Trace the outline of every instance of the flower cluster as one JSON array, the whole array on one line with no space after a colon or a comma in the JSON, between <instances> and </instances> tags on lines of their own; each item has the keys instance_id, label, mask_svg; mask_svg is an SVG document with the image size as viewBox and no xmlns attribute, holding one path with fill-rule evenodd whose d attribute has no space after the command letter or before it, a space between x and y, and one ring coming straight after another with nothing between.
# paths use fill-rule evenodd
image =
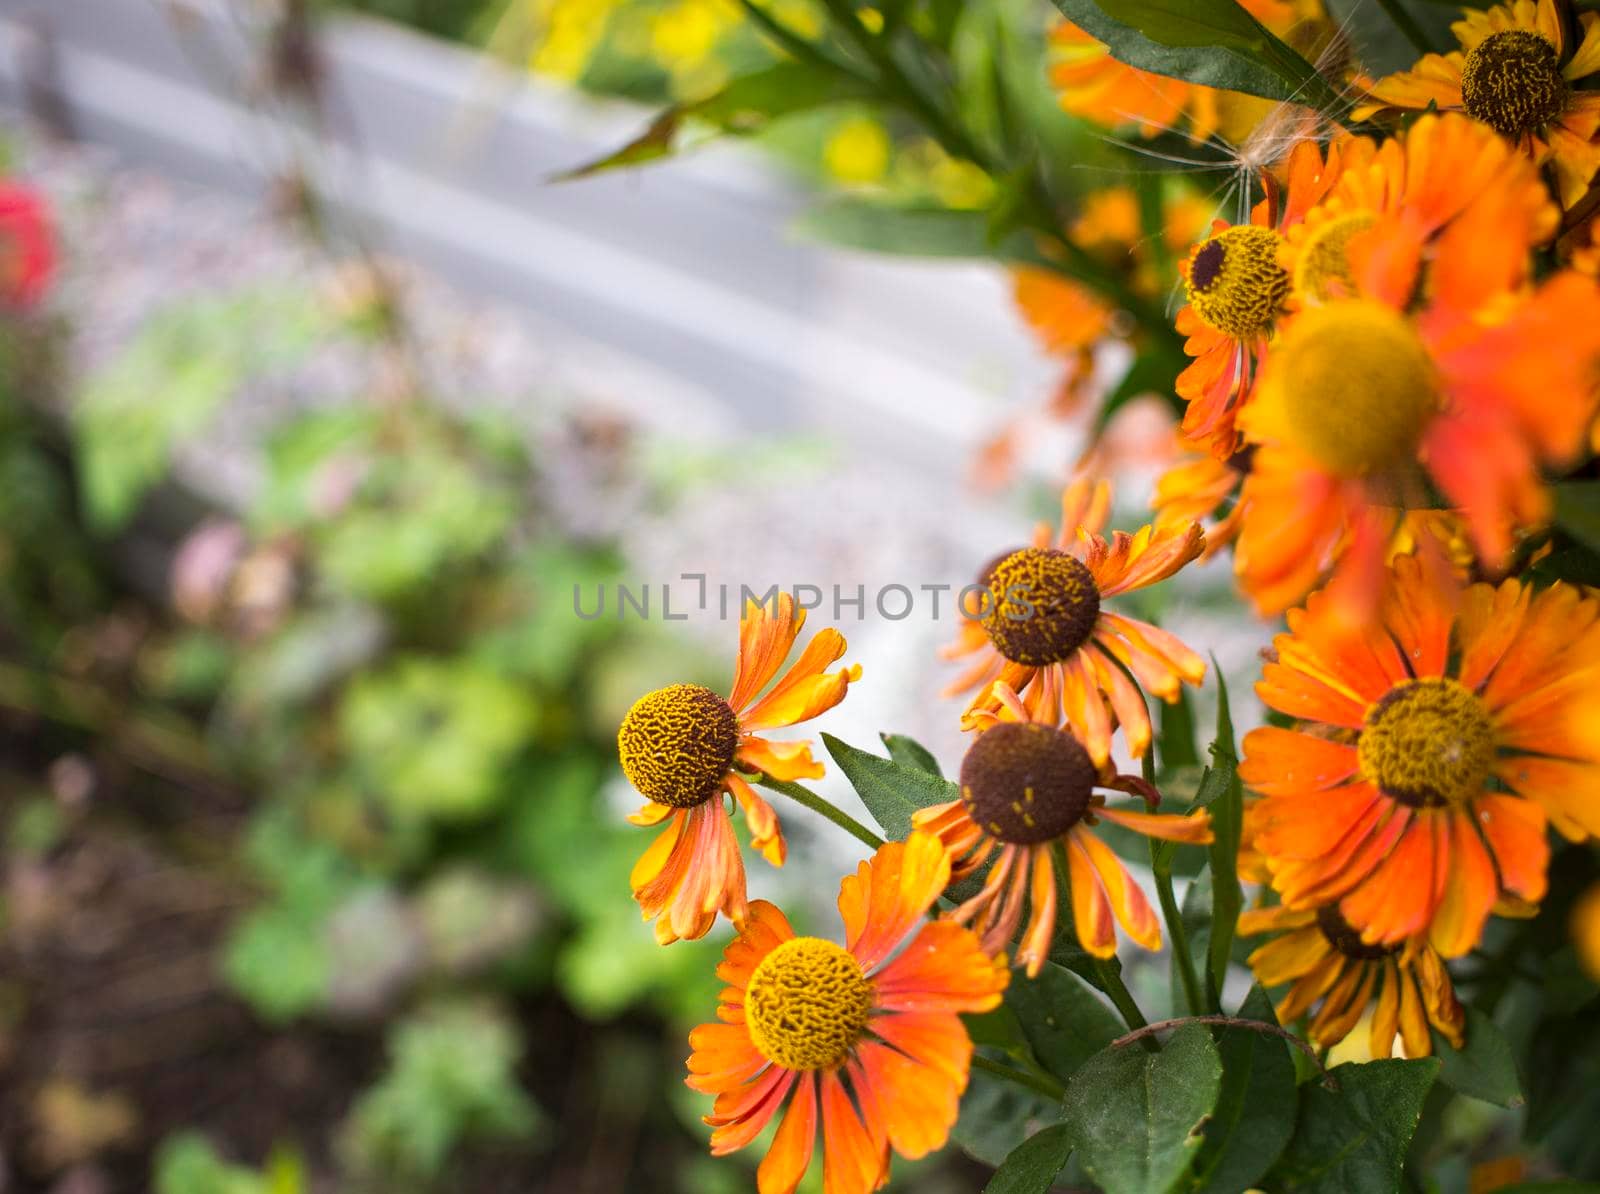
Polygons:
<instances>
[{"instance_id":1,"label":"flower cluster","mask_svg":"<svg viewBox=\"0 0 1600 1194\"><path fill-rule=\"evenodd\" d=\"M807 746L763 737L832 709L859 676L838 633L824 629L779 679L805 618L788 597L746 610L731 695L680 683L640 698L618 733L623 769L649 802L634 821L668 826L634 871L635 895L662 943L706 935L721 913L738 933L724 953L719 1021L694 1031L689 1085L712 1096L713 1152L738 1150L782 1114L758 1179L763 1194L795 1190L821 1131L828 1191L870 1191L887 1180L890 1151L917 1158L947 1139L975 1052L958 1015L996 1006L1016 965L1032 982L1065 944L1103 966L1125 938L1159 950L1163 922L1109 838L1126 833L1182 846L1214 843L1212 817L1200 796L1181 814L1161 809L1150 699L1175 704L1206 679L1206 662L1181 639L1127 608L1127 597L1227 549L1239 588L1261 615L1285 618L1255 689L1272 716L1244 737L1237 874L1260 890L1237 924L1258 980L1279 992L1278 1017L1324 1050L1363 1030L1372 1057L1463 1046L1467 1029L1449 965L1482 945L1493 918L1531 916L1549 896L1552 841L1600 838L1600 598L1535 566L1550 554L1553 480L1593 457L1600 392L1600 292L1591 244L1568 214L1600 169L1600 93L1583 89L1600 64L1600 17L1562 18L1551 0L1515 0L1454 25L1462 49L1378 82L1348 70L1363 115L1391 122L1384 137L1348 132L1313 112L1288 121L1236 96L1126 68L1070 24L1057 27L1053 78L1069 111L1107 124L1246 139L1275 121L1256 202L1228 223L1166 196L1166 253L1151 249L1131 190L1093 191L1059 245L1089 261L1110 245L1127 295L1140 302L1182 289L1172 326L1188 362L1175 379L1180 455L1157 484L1153 522L1111 533L1112 487L1084 471L1063 490L1060 523L992 556L963 595L961 629L944 654L962 666L945 694L965 699L959 725L971 735L957 781L909 815L909 837L885 844L841 885L845 945L798 935L772 904L749 902L728 800L743 808L755 850L781 867L785 839L758 785L823 806L795 781L823 773ZM1014 274L1017 299L1048 348L1073 360L1070 389L1080 398L1100 344L1129 334L1109 297L1031 267ZM1246 3L1255 20L1308 51L1343 53L1318 4ZM1600 887L1575 903L1571 926L1580 960L1600 971Z\"/></svg>"}]
</instances>

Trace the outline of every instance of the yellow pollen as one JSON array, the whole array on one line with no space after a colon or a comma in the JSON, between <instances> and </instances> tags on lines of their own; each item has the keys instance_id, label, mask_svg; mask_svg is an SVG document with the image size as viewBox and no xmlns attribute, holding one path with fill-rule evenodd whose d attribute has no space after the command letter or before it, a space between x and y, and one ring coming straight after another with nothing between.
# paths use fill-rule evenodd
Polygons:
<instances>
[{"instance_id":1,"label":"yellow pollen","mask_svg":"<svg viewBox=\"0 0 1600 1194\"><path fill-rule=\"evenodd\" d=\"M874 989L851 954L834 943L813 937L796 937L778 946L756 967L745 992L745 1019L752 1043L764 1057L785 1068L804 1071L832 1068L846 1059L866 1029L874 1001Z\"/></svg>"},{"instance_id":2,"label":"yellow pollen","mask_svg":"<svg viewBox=\"0 0 1600 1194\"><path fill-rule=\"evenodd\" d=\"M1427 349L1404 316L1381 304L1367 300L1342 300L1307 310L1297 318L1272 351L1277 371L1275 389L1285 407L1290 434L1299 447L1338 476L1358 477L1402 464L1414 457L1424 429L1439 403L1434 368Z\"/></svg>"},{"instance_id":3,"label":"yellow pollen","mask_svg":"<svg viewBox=\"0 0 1600 1194\"><path fill-rule=\"evenodd\" d=\"M1275 231L1252 225L1235 225L1202 243L1191 253L1185 297L1201 320L1214 329L1241 340L1252 340L1268 331L1290 292L1290 278L1277 261L1282 240Z\"/></svg>"},{"instance_id":4,"label":"yellow pollen","mask_svg":"<svg viewBox=\"0 0 1600 1194\"><path fill-rule=\"evenodd\" d=\"M1362 773L1389 797L1418 808L1464 803L1482 793L1495 757L1493 729L1480 699L1452 678L1435 678L1403 682L1390 690L1368 712L1357 747Z\"/></svg>"},{"instance_id":5,"label":"yellow pollen","mask_svg":"<svg viewBox=\"0 0 1600 1194\"><path fill-rule=\"evenodd\" d=\"M1348 255L1349 242L1356 234L1373 226L1377 218L1370 212L1356 212L1328 221L1316 229L1307 239L1296 264L1293 286L1299 294L1325 302L1356 295L1356 285Z\"/></svg>"},{"instance_id":6,"label":"yellow pollen","mask_svg":"<svg viewBox=\"0 0 1600 1194\"><path fill-rule=\"evenodd\" d=\"M1493 33L1467 54L1462 66L1462 103L1469 115L1511 138L1538 130L1562 114L1570 103L1570 90L1561 73L1557 50L1548 40L1531 30L1515 29Z\"/></svg>"},{"instance_id":7,"label":"yellow pollen","mask_svg":"<svg viewBox=\"0 0 1600 1194\"><path fill-rule=\"evenodd\" d=\"M713 796L732 766L739 739L738 718L725 700L702 685L677 684L648 693L632 706L618 730L618 751L625 774L642 795L657 803L680 808L694 807Z\"/></svg>"},{"instance_id":8,"label":"yellow pollen","mask_svg":"<svg viewBox=\"0 0 1600 1194\"><path fill-rule=\"evenodd\" d=\"M991 567L987 580L994 596L981 621L996 649L1009 660L1031 666L1043 666L1067 659L1087 641L1093 631L1100 608L1100 594L1091 572L1078 559L1061 550L1030 548L1015 551Z\"/></svg>"}]
</instances>

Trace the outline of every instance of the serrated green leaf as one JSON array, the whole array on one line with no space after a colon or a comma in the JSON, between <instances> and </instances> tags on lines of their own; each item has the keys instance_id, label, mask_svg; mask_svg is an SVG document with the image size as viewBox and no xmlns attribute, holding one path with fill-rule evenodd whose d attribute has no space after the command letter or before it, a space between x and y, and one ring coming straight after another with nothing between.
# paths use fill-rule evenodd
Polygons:
<instances>
[{"instance_id":1,"label":"serrated green leaf","mask_svg":"<svg viewBox=\"0 0 1600 1194\"><path fill-rule=\"evenodd\" d=\"M1039 1064L1065 1082L1089 1059L1122 1034L1123 1025L1084 980L1060 966L1048 963L1034 980L1019 973L1006 992L1006 1004L1012 1008Z\"/></svg>"},{"instance_id":2,"label":"serrated green leaf","mask_svg":"<svg viewBox=\"0 0 1600 1194\"><path fill-rule=\"evenodd\" d=\"M922 771L930 775L942 778L942 771L935 756L918 742L906 736L886 733L881 733L880 737L888 751L892 760L902 766Z\"/></svg>"},{"instance_id":3,"label":"serrated green leaf","mask_svg":"<svg viewBox=\"0 0 1600 1194\"><path fill-rule=\"evenodd\" d=\"M923 808L957 799L960 794L955 784L922 770L862 751L824 732L822 737L827 750L889 839L902 840L911 833L913 814Z\"/></svg>"},{"instance_id":4,"label":"serrated green leaf","mask_svg":"<svg viewBox=\"0 0 1600 1194\"><path fill-rule=\"evenodd\" d=\"M1439 1082L1455 1092L1508 1108L1523 1106L1525 1098L1511 1045L1494 1021L1478 1008L1468 1007L1466 1011L1465 1047L1458 1051L1434 1029L1433 1034L1434 1053L1440 1060Z\"/></svg>"},{"instance_id":5,"label":"serrated green leaf","mask_svg":"<svg viewBox=\"0 0 1600 1194\"><path fill-rule=\"evenodd\" d=\"M1057 8L1073 22L1106 45L1117 60L1146 71L1199 84L1279 100L1292 100L1320 107L1338 97L1312 65L1263 26L1234 0L1053 0Z\"/></svg>"},{"instance_id":6,"label":"serrated green leaf","mask_svg":"<svg viewBox=\"0 0 1600 1194\"><path fill-rule=\"evenodd\" d=\"M1205 803L1211 812L1214 839L1209 849L1212 880L1212 929L1209 950L1209 973L1212 990L1217 993L1223 989L1238 917L1242 906L1242 892L1237 872L1237 857L1241 842L1243 814L1243 789L1238 774L1238 760L1226 682L1213 658L1218 687L1218 712L1215 739L1210 749L1215 792ZM1204 784L1199 799L1206 796Z\"/></svg>"},{"instance_id":7,"label":"serrated green leaf","mask_svg":"<svg viewBox=\"0 0 1600 1194\"><path fill-rule=\"evenodd\" d=\"M1243 1028L1221 1028L1218 1046L1223 1065L1222 1089L1214 1112L1205 1130L1206 1139L1196 1164L1194 1190L1206 1194L1237 1194L1253 1186L1270 1169L1287 1144L1295 1129L1296 1071L1287 1043L1277 1038ZM1260 986L1253 986L1237 1016L1275 1025L1277 1021L1271 1000Z\"/></svg>"},{"instance_id":8,"label":"serrated green leaf","mask_svg":"<svg viewBox=\"0 0 1600 1194\"><path fill-rule=\"evenodd\" d=\"M1064 1167L1072 1150L1071 1132L1065 1124L1056 1124L1044 1128L1027 1139L1009 1154L984 1189L984 1194L1047 1194Z\"/></svg>"},{"instance_id":9,"label":"serrated green leaf","mask_svg":"<svg viewBox=\"0 0 1600 1194\"><path fill-rule=\"evenodd\" d=\"M1335 1092L1314 1081L1301 1088L1295 1133L1268 1180L1272 1189L1299 1194L1385 1194L1400 1189L1405 1153L1419 1121L1425 1099L1440 1069L1438 1059L1384 1060L1337 1065L1330 1073L1339 1086Z\"/></svg>"},{"instance_id":10,"label":"serrated green leaf","mask_svg":"<svg viewBox=\"0 0 1600 1194\"><path fill-rule=\"evenodd\" d=\"M1104 1049L1074 1074L1064 1102L1065 1117L1084 1171L1106 1190L1130 1194L1166 1194L1184 1182L1203 1140L1202 1127L1217 1105L1224 1069L1217 1049L1206 1027L1190 1024L1178 1030L1157 1054L1130 1047Z\"/></svg>"}]
</instances>

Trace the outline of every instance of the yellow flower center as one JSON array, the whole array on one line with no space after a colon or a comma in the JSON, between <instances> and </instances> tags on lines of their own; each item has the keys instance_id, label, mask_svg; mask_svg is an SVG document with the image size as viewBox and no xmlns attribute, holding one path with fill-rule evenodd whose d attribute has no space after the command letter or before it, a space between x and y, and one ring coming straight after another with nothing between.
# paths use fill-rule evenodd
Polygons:
<instances>
[{"instance_id":1,"label":"yellow flower center","mask_svg":"<svg viewBox=\"0 0 1600 1194\"><path fill-rule=\"evenodd\" d=\"M1506 136L1515 137L1537 130L1566 111L1570 97L1569 87L1561 72L1556 48L1545 38L1529 30L1514 29L1493 33L1467 54L1462 67L1462 94L1464 107L1471 116Z\"/></svg>"},{"instance_id":2,"label":"yellow flower center","mask_svg":"<svg viewBox=\"0 0 1600 1194\"><path fill-rule=\"evenodd\" d=\"M1252 339L1268 331L1290 292L1290 278L1277 261L1281 239L1275 231L1251 225L1236 225L1197 245L1190 257L1185 296L1201 320L1214 329L1241 340Z\"/></svg>"},{"instance_id":3,"label":"yellow flower center","mask_svg":"<svg viewBox=\"0 0 1600 1194\"><path fill-rule=\"evenodd\" d=\"M1316 229L1305 242L1295 268L1294 287L1301 294L1325 302L1355 295L1357 288L1348 256L1348 246L1352 237L1374 225L1377 217L1369 212L1356 212L1328 221Z\"/></svg>"},{"instance_id":4,"label":"yellow flower center","mask_svg":"<svg viewBox=\"0 0 1600 1194\"><path fill-rule=\"evenodd\" d=\"M1482 793L1495 757L1494 736L1487 713L1478 697L1453 679L1437 678L1403 682L1390 690L1368 711L1357 750L1363 774L1388 796L1412 807L1422 808L1464 803Z\"/></svg>"},{"instance_id":5,"label":"yellow flower center","mask_svg":"<svg viewBox=\"0 0 1600 1194\"><path fill-rule=\"evenodd\" d=\"M1317 924L1330 946L1346 957L1359 961L1377 961L1398 952L1399 946L1372 945L1363 941L1359 932L1345 920L1336 905L1326 905L1317 911Z\"/></svg>"},{"instance_id":6,"label":"yellow flower center","mask_svg":"<svg viewBox=\"0 0 1600 1194\"><path fill-rule=\"evenodd\" d=\"M987 580L993 597L980 619L995 647L1009 660L1031 666L1043 666L1067 659L1090 638L1100 609L1100 594L1089 568L1064 551L1029 547L1013 552L992 566Z\"/></svg>"},{"instance_id":7,"label":"yellow flower center","mask_svg":"<svg viewBox=\"0 0 1600 1194\"><path fill-rule=\"evenodd\" d=\"M1004 722L995 725L977 737L963 759L960 774L961 799L973 820L1001 842L1032 845L1060 837L1081 819L1088 806L1096 779L1096 770L1086 751L1071 734L1050 726L1028 722Z\"/></svg>"},{"instance_id":8,"label":"yellow flower center","mask_svg":"<svg viewBox=\"0 0 1600 1194\"><path fill-rule=\"evenodd\" d=\"M1272 354L1278 370L1277 389L1285 403L1290 434L1299 447L1336 475L1357 477L1398 465L1414 456L1426 424L1439 405L1435 374L1429 352L1407 320L1389 307L1367 300L1343 300L1313 308L1298 316Z\"/></svg>"},{"instance_id":9,"label":"yellow flower center","mask_svg":"<svg viewBox=\"0 0 1600 1194\"><path fill-rule=\"evenodd\" d=\"M828 1069L844 1061L865 1030L874 1001L874 990L850 952L831 942L811 937L798 937L780 944L757 965L745 992L746 1023L753 1045L770 1061L792 1070Z\"/></svg>"},{"instance_id":10,"label":"yellow flower center","mask_svg":"<svg viewBox=\"0 0 1600 1194\"><path fill-rule=\"evenodd\" d=\"M724 699L701 685L675 684L641 696L625 716L618 733L619 756L626 776L639 792L656 803L682 808L693 807L712 797L731 768L740 734L735 713Z\"/></svg>"}]
</instances>

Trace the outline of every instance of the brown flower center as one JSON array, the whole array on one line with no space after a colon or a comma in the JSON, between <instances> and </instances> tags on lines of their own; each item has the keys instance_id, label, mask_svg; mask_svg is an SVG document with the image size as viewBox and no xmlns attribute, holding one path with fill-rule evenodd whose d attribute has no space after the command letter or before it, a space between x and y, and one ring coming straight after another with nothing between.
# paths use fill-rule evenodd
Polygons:
<instances>
[{"instance_id":1,"label":"brown flower center","mask_svg":"<svg viewBox=\"0 0 1600 1194\"><path fill-rule=\"evenodd\" d=\"M828 1069L845 1060L866 1029L874 999L873 987L850 952L833 943L813 937L796 937L778 946L755 968L745 993L746 1024L753 1044L765 1058L790 1070Z\"/></svg>"},{"instance_id":2,"label":"brown flower center","mask_svg":"<svg viewBox=\"0 0 1600 1194\"><path fill-rule=\"evenodd\" d=\"M1561 73L1556 49L1547 39L1529 30L1514 29L1493 33L1467 54L1462 69L1462 105L1471 116L1510 138L1538 130L1565 112L1571 96L1568 85Z\"/></svg>"},{"instance_id":3,"label":"brown flower center","mask_svg":"<svg viewBox=\"0 0 1600 1194\"><path fill-rule=\"evenodd\" d=\"M1338 952L1351 959L1362 961L1373 961L1380 960L1397 952L1399 946L1370 945L1364 942L1359 932L1345 920L1336 905L1326 905L1317 911L1317 923L1328 942Z\"/></svg>"},{"instance_id":4,"label":"brown flower center","mask_svg":"<svg viewBox=\"0 0 1600 1194\"><path fill-rule=\"evenodd\" d=\"M630 708L618 731L618 746L621 763L630 782L647 798L659 804L688 809L709 799L718 789L732 765L739 741L738 717L724 699L702 685L676 684L645 694Z\"/></svg>"},{"instance_id":5,"label":"brown flower center","mask_svg":"<svg viewBox=\"0 0 1600 1194\"><path fill-rule=\"evenodd\" d=\"M1067 659L1089 639L1100 610L1100 593L1089 568L1065 551L1029 547L1013 552L990 568L989 582L993 597L981 620L994 646L1009 660L1031 666L1043 666Z\"/></svg>"},{"instance_id":6,"label":"brown flower center","mask_svg":"<svg viewBox=\"0 0 1600 1194\"><path fill-rule=\"evenodd\" d=\"M1267 331L1290 293L1290 278L1276 260L1281 240L1276 231L1252 225L1236 225L1199 244L1190 256L1186 298L1202 321L1214 329L1241 340L1253 339Z\"/></svg>"},{"instance_id":7,"label":"brown flower center","mask_svg":"<svg viewBox=\"0 0 1600 1194\"><path fill-rule=\"evenodd\" d=\"M1089 804L1096 778L1096 769L1084 748L1068 732L1032 722L1001 722L979 735L963 759L960 774L961 800L972 819L996 839L1013 844L1033 844L1059 838L1081 819Z\"/></svg>"},{"instance_id":8,"label":"brown flower center","mask_svg":"<svg viewBox=\"0 0 1600 1194\"><path fill-rule=\"evenodd\" d=\"M1390 690L1368 711L1357 747L1362 773L1389 797L1416 808L1463 804L1482 793L1495 757L1492 725L1480 699L1452 678L1436 678L1403 682Z\"/></svg>"}]
</instances>

